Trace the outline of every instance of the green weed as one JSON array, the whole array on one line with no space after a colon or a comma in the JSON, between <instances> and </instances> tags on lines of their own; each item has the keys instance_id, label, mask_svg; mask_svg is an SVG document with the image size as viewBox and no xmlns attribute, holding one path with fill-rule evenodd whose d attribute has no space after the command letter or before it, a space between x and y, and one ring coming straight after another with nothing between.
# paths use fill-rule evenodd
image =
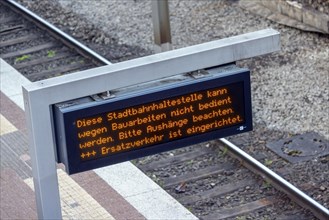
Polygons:
<instances>
[{"instance_id":1,"label":"green weed","mask_svg":"<svg viewBox=\"0 0 329 220\"><path fill-rule=\"evenodd\" d=\"M22 55L21 57L17 57L15 60L15 63L24 61L30 58L32 56L28 55Z\"/></svg>"},{"instance_id":2,"label":"green weed","mask_svg":"<svg viewBox=\"0 0 329 220\"><path fill-rule=\"evenodd\" d=\"M271 187L271 183L267 180L264 180L263 185L264 189L265 187L266 189Z\"/></svg>"},{"instance_id":3,"label":"green weed","mask_svg":"<svg viewBox=\"0 0 329 220\"><path fill-rule=\"evenodd\" d=\"M228 150L227 146L226 148L225 146L222 150L222 154L223 156L227 154Z\"/></svg>"},{"instance_id":4,"label":"green weed","mask_svg":"<svg viewBox=\"0 0 329 220\"><path fill-rule=\"evenodd\" d=\"M264 162L266 166L270 166L273 162L272 160L267 159L266 158Z\"/></svg>"},{"instance_id":5,"label":"green weed","mask_svg":"<svg viewBox=\"0 0 329 220\"><path fill-rule=\"evenodd\" d=\"M52 50L48 50L50 51L47 51L47 57L50 58L54 57L56 55L56 51Z\"/></svg>"}]
</instances>

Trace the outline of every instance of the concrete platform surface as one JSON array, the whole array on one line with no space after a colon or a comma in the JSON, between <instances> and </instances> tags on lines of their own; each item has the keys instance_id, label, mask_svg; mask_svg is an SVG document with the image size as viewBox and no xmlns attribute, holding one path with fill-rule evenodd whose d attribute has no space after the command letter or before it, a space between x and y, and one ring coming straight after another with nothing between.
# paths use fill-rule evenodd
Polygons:
<instances>
[{"instance_id":1,"label":"concrete platform surface","mask_svg":"<svg viewBox=\"0 0 329 220\"><path fill-rule=\"evenodd\" d=\"M198 219L130 162L123 163L77 174L71 176L65 173L65 169L63 165L59 164L57 170L63 219L181 219ZM21 86L32 83L4 61L0 58L0 75L1 89L0 93L1 161L0 179L1 181L1 196L0 207L1 219L37 219L37 214L33 182L31 160L28 150L28 144Z\"/></svg>"}]
</instances>

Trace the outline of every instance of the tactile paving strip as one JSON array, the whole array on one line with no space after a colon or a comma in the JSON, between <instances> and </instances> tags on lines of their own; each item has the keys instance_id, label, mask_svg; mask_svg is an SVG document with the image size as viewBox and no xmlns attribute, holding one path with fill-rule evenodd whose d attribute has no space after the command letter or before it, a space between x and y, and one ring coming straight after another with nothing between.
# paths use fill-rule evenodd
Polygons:
<instances>
[{"instance_id":1,"label":"tactile paving strip","mask_svg":"<svg viewBox=\"0 0 329 220\"><path fill-rule=\"evenodd\" d=\"M63 219L103 219L114 220L113 216L109 213L94 199L82 188L71 178L62 170L58 169L59 188L61 197L62 215ZM24 180L27 185L34 189L32 177Z\"/></svg>"}]
</instances>

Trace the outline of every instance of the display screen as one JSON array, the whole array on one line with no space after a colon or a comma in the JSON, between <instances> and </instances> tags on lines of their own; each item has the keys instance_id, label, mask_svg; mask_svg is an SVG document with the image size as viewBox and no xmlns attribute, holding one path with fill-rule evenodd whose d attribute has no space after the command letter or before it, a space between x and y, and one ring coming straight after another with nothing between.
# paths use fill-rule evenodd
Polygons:
<instances>
[{"instance_id":1,"label":"display screen","mask_svg":"<svg viewBox=\"0 0 329 220\"><path fill-rule=\"evenodd\" d=\"M70 110L63 111L63 128L65 132L65 155L69 158L62 160L73 166L69 173L79 172L89 167L94 168L152 154L222 137L247 131L252 129L249 73L244 72L230 76L197 80L186 84L172 85L168 88L161 88L150 93L135 95L130 95L125 98L120 99L120 97L105 101L104 104L98 103L84 107L75 107ZM97 161L102 161L99 165Z\"/></svg>"}]
</instances>

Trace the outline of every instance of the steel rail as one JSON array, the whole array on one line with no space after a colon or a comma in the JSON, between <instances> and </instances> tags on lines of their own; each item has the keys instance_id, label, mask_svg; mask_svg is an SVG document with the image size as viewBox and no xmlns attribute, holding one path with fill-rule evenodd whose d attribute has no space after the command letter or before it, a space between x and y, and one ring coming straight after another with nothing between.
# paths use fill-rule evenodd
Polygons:
<instances>
[{"instance_id":1,"label":"steel rail","mask_svg":"<svg viewBox=\"0 0 329 220\"><path fill-rule=\"evenodd\" d=\"M270 181L273 186L286 194L294 201L303 207L311 211L314 215L320 219L326 220L329 219L329 210L317 202L300 190L277 174L268 168L245 152L226 139L221 137L220 141L227 146L229 151L231 155L241 161L244 166L253 171L257 174ZM96 59L100 62L107 65L113 64L105 58L95 52L89 48L79 42L53 25L43 19L26 8L12 0L6 0L2 2L13 7L27 16L42 25L41 27L51 31L55 36L55 37L63 41L64 43L68 43L76 49L81 52L94 59ZM64 41L61 39L66 39Z\"/></svg>"},{"instance_id":2,"label":"steel rail","mask_svg":"<svg viewBox=\"0 0 329 220\"><path fill-rule=\"evenodd\" d=\"M234 157L240 161L243 165L257 174L268 180L274 187L288 195L290 198L301 206L311 211L317 218L325 220L329 220L329 210L317 202L300 190L277 174L255 159L235 145L224 138L221 138L220 141L228 147L228 152Z\"/></svg>"},{"instance_id":3,"label":"steel rail","mask_svg":"<svg viewBox=\"0 0 329 220\"><path fill-rule=\"evenodd\" d=\"M77 50L83 55L94 60L96 59L99 62L106 65L111 65L112 63L105 58L95 52L67 34L56 27L31 11L18 3L12 0L5 0L1 2L12 8L18 12L23 14L27 19L31 20L37 24L40 28L45 29L48 31L50 31L55 38L62 41L65 44L70 47L72 47Z\"/></svg>"}]
</instances>

